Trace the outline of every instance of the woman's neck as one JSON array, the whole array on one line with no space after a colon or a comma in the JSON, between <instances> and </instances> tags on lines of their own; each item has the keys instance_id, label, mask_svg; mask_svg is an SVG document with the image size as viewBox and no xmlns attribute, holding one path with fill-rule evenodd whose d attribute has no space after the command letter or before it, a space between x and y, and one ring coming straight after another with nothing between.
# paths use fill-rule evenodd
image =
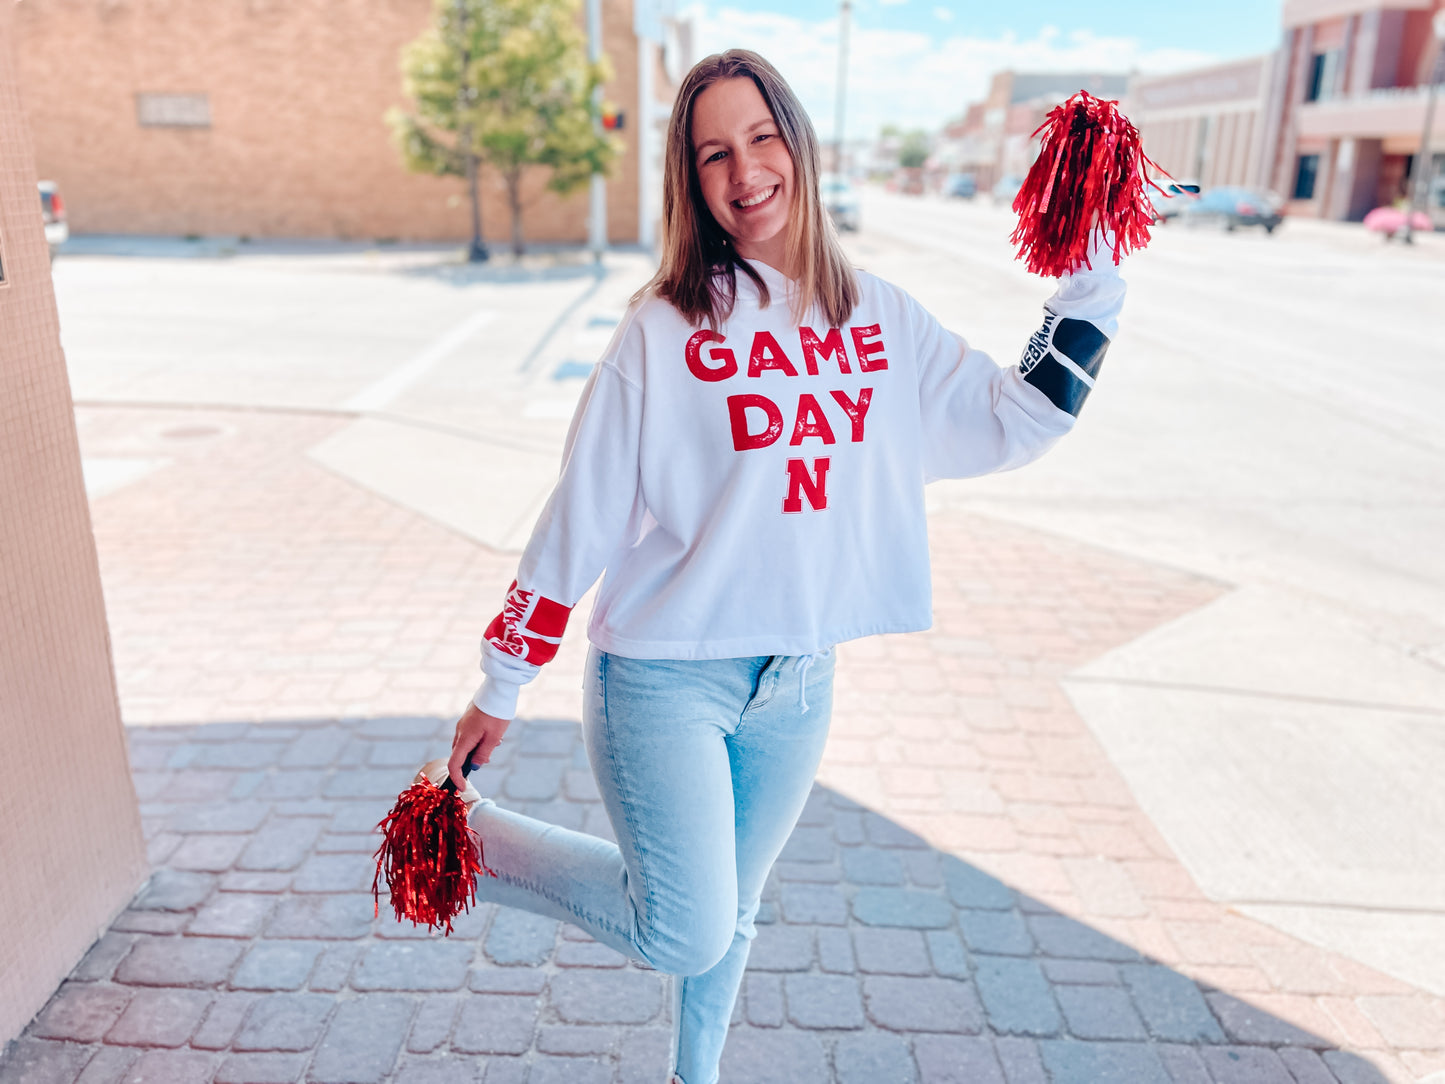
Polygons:
<instances>
[{"instance_id":1,"label":"woman's neck","mask_svg":"<svg viewBox=\"0 0 1445 1084\"><path fill-rule=\"evenodd\" d=\"M799 271L788 258L785 229L773 237L761 242L739 244L734 241L733 246L738 255L751 261L765 264L789 279L796 279Z\"/></svg>"}]
</instances>

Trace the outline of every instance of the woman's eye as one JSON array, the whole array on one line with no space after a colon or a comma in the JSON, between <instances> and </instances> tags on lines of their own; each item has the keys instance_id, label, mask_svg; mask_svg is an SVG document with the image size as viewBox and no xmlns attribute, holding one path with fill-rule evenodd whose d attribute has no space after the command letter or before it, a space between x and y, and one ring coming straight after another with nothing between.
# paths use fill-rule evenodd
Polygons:
<instances>
[{"instance_id":1,"label":"woman's eye","mask_svg":"<svg viewBox=\"0 0 1445 1084\"><path fill-rule=\"evenodd\" d=\"M772 133L764 133L759 135L755 138L755 142L767 139L772 137Z\"/></svg>"},{"instance_id":2,"label":"woman's eye","mask_svg":"<svg viewBox=\"0 0 1445 1084\"><path fill-rule=\"evenodd\" d=\"M717 151L705 159L705 163L712 162L718 160L726 153L722 151Z\"/></svg>"}]
</instances>

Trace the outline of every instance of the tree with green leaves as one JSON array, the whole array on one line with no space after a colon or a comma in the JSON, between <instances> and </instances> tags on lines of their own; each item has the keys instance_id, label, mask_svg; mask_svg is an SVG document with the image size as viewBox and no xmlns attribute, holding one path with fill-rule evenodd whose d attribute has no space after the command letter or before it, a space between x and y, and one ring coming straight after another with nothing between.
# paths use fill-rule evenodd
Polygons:
<instances>
[{"instance_id":1,"label":"tree with green leaves","mask_svg":"<svg viewBox=\"0 0 1445 1084\"><path fill-rule=\"evenodd\" d=\"M918 168L923 166L927 159L930 152L931 141L928 133L922 130L913 130L902 134L899 156L900 167L909 168Z\"/></svg>"},{"instance_id":2,"label":"tree with green leaves","mask_svg":"<svg viewBox=\"0 0 1445 1084\"><path fill-rule=\"evenodd\" d=\"M412 171L465 177L470 198L472 231L469 260L486 260L487 251L482 241L478 172L483 162L499 170L511 205L513 252L522 254L523 174L530 166L550 169L548 188L564 196L587 182L594 173L605 173L620 151L615 140L599 131L595 91L607 76L606 64L588 62L584 37L578 25L579 0L436 0L433 24L402 51L404 90L415 103L415 112L393 109L386 116L405 164Z\"/></svg>"}]
</instances>

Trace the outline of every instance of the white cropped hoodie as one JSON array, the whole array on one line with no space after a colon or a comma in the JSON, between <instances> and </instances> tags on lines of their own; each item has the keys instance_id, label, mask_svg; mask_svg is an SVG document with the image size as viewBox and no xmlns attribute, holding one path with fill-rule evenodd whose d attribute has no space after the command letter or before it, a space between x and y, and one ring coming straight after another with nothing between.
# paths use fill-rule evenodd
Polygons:
<instances>
[{"instance_id":1,"label":"white cropped hoodie","mask_svg":"<svg viewBox=\"0 0 1445 1084\"><path fill-rule=\"evenodd\" d=\"M861 299L845 326L833 329L815 308L798 324L789 316L790 280L768 265L752 262L772 297L766 308L749 277L738 272L734 311L716 331L691 325L668 302L650 296L632 304L586 384L566 440L560 477L530 537L502 611L486 629L481 653L485 677L473 703L499 719L514 716L520 687L555 655L571 610L600 575L603 579L588 628L589 639L603 651L631 658L690 659L812 654L859 636L926 629L932 621L924 483L1012 469L1034 460L1071 428L1115 331L1125 286L1100 238L1088 267L1062 278L1018 364L1005 369L943 327L902 289L860 271Z\"/></svg>"}]
</instances>

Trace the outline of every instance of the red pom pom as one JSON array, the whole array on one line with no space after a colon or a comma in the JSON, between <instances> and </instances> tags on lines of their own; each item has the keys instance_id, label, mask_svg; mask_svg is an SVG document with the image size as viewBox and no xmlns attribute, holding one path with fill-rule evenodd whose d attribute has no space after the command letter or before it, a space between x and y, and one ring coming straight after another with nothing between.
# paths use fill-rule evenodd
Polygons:
<instances>
[{"instance_id":1,"label":"red pom pom","mask_svg":"<svg viewBox=\"0 0 1445 1084\"><path fill-rule=\"evenodd\" d=\"M1089 264L1090 235L1097 224L1111 237L1115 264L1123 255L1147 245L1154 214L1145 186L1159 187L1148 178L1147 168L1159 168L1144 155L1137 129L1118 110L1116 101L1099 99L1082 90L1051 111L1033 136L1043 135L1041 150L1012 206L1020 217L1010 240L1019 246L1018 258L1026 260L1029 272L1055 277Z\"/></svg>"},{"instance_id":2,"label":"red pom pom","mask_svg":"<svg viewBox=\"0 0 1445 1084\"><path fill-rule=\"evenodd\" d=\"M484 863L480 838L467 822L466 803L452 790L439 787L424 779L403 791L390 813L378 826L385 837L376 854L377 868L373 882L374 914L379 913L379 883L384 875L398 921L405 919L432 927L444 927L445 935L452 933L452 919L475 901L475 879L480 872L496 876Z\"/></svg>"}]
</instances>

